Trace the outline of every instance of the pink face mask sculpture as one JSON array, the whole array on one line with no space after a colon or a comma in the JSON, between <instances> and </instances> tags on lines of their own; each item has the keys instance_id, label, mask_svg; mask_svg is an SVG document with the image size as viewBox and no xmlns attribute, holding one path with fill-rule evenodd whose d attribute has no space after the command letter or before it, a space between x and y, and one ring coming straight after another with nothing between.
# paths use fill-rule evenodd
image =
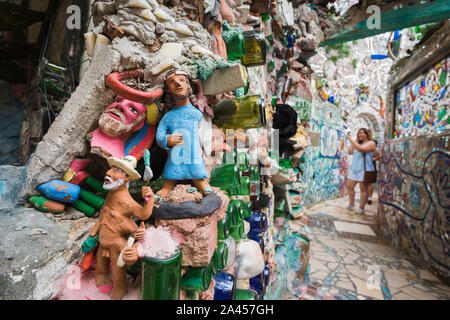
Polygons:
<instances>
[{"instance_id":1,"label":"pink face mask sculpture","mask_svg":"<svg viewBox=\"0 0 450 320\"><path fill-rule=\"evenodd\" d=\"M94 131L88 135L88 139L91 138L91 153L99 155L105 158L111 157L121 158L125 156L124 151L126 147L127 140L133 132L137 132L143 128L146 116L146 108L140 103L128 100L118 96L115 101L104 110L99 119L99 127Z\"/></svg>"}]
</instances>

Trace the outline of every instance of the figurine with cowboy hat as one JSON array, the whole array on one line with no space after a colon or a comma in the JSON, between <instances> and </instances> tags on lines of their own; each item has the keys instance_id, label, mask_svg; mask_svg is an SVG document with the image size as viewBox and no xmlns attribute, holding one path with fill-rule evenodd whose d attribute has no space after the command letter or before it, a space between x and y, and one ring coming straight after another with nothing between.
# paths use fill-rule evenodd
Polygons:
<instances>
[{"instance_id":1,"label":"figurine with cowboy hat","mask_svg":"<svg viewBox=\"0 0 450 320\"><path fill-rule=\"evenodd\" d=\"M97 257L95 277L97 287L111 286L110 271L111 267L112 287L111 298L115 300L121 299L127 292L127 285L125 268L117 266L117 261L123 249L122 257L126 264L133 265L137 260L136 242L133 247L126 248L128 235L132 235L135 240L139 241L143 239L145 235L145 227L142 222L140 228L131 218L134 216L141 220L147 220L152 214L154 199L154 194L149 186L142 186L142 198L148 197L148 201L142 206L133 199L128 190L129 181L140 179L140 174L135 170L137 161L135 157L131 156L126 156L120 159L111 157L107 159L111 168L107 171L103 187L109 191L101 210L99 219L90 232L90 236L95 237L99 234L99 247L97 253Z\"/></svg>"}]
</instances>

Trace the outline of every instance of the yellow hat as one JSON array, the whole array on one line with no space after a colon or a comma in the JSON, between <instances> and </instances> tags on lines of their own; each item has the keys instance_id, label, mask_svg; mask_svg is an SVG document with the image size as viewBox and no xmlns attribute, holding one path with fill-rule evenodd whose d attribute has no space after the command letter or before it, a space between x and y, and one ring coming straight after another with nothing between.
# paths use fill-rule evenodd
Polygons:
<instances>
[{"instance_id":1,"label":"yellow hat","mask_svg":"<svg viewBox=\"0 0 450 320\"><path fill-rule=\"evenodd\" d=\"M120 159L112 157L107 158L107 160L108 164L112 167L114 166L119 168L126 172L129 176L131 180L137 180L141 178L140 174L135 170L137 162L136 158L133 156L125 156L124 158Z\"/></svg>"}]
</instances>

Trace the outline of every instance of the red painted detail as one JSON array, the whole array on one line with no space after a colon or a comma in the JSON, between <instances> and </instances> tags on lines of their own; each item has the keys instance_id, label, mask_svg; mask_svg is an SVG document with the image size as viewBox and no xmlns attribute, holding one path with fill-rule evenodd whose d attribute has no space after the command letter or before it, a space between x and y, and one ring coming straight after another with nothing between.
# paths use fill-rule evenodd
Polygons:
<instances>
[{"instance_id":1,"label":"red painted detail","mask_svg":"<svg viewBox=\"0 0 450 320\"><path fill-rule=\"evenodd\" d=\"M161 97L163 93L163 89L159 89L150 91L143 91L134 89L122 83L121 80L128 79L132 77L143 78L143 72L139 69L138 69L121 72L116 72L112 73L106 77L106 84L116 93L126 99L137 102L147 105L157 98Z\"/></svg>"}]
</instances>

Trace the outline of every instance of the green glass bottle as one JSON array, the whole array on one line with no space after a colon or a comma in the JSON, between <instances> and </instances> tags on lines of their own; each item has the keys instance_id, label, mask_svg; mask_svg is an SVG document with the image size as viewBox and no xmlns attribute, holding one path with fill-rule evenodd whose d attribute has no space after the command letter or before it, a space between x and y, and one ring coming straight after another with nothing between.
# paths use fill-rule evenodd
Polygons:
<instances>
[{"instance_id":1,"label":"green glass bottle","mask_svg":"<svg viewBox=\"0 0 450 320\"><path fill-rule=\"evenodd\" d=\"M101 192L102 193L106 196L107 195L109 191L104 189L103 187L103 183L102 181L91 176L88 176L85 181L87 185L97 192Z\"/></svg>"},{"instance_id":2,"label":"green glass bottle","mask_svg":"<svg viewBox=\"0 0 450 320\"><path fill-rule=\"evenodd\" d=\"M235 300L259 300L258 298L258 294L255 292L249 289L236 289L236 296Z\"/></svg>"},{"instance_id":3,"label":"green glass bottle","mask_svg":"<svg viewBox=\"0 0 450 320\"><path fill-rule=\"evenodd\" d=\"M103 206L105 199L102 198L91 192L81 189L80 192L80 196L85 202L91 206L96 208L97 209L101 209L102 205Z\"/></svg>"},{"instance_id":4,"label":"green glass bottle","mask_svg":"<svg viewBox=\"0 0 450 320\"><path fill-rule=\"evenodd\" d=\"M250 166L250 194L251 196L255 196L259 195L261 187L260 174L260 172L259 167L255 166Z\"/></svg>"},{"instance_id":5,"label":"green glass bottle","mask_svg":"<svg viewBox=\"0 0 450 320\"><path fill-rule=\"evenodd\" d=\"M239 214L236 210L236 207L231 203L230 203L227 208L226 214L227 222L227 228L229 232L237 226L239 222Z\"/></svg>"},{"instance_id":6,"label":"green glass bottle","mask_svg":"<svg viewBox=\"0 0 450 320\"><path fill-rule=\"evenodd\" d=\"M77 200L77 201L71 204L74 208L83 213L87 216L89 217L93 217L96 211L96 209L92 207L83 201L81 200Z\"/></svg>"},{"instance_id":7,"label":"green glass bottle","mask_svg":"<svg viewBox=\"0 0 450 320\"><path fill-rule=\"evenodd\" d=\"M250 177L246 176L242 176L241 179L241 184L239 188L238 195L250 195Z\"/></svg>"},{"instance_id":8,"label":"green glass bottle","mask_svg":"<svg viewBox=\"0 0 450 320\"><path fill-rule=\"evenodd\" d=\"M279 161L279 166L286 169L292 169L293 167L293 159L291 158L280 158Z\"/></svg>"},{"instance_id":9,"label":"green glass bottle","mask_svg":"<svg viewBox=\"0 0 450 320\"><path fill-rule=\"evenodd\" d=\"M142 300L179 300L182 255L180 249L177 249L175 254L165 259L161 259L150 257L142 257L142 272L141 295Z\"/></svg>"},{"instance_id":10,"label":"green glass bottle","mask_svg":"<svg viewBox=\"0 0 450 320\"><path fill-rule=\"evenodd\" d=\"M261 97L257 95L247 96L239 98L229 99L225 99L216 104L213 108L214 112L214 116L213 123L219 127L225 129L241 129L258 128L264 126L266 122L265 106L264 101Z\"/></svg>"},{"instance_id":11,"label":"green glass bottle","mask_svg":"<svg viewBox=\"0 0 450 320\"><path fill-rule=\"evenodd\" d=\"M214 254L215 262L215 267L219 270L223 269L225 268L227 264L228 254L228 245L226 241L218 241L217 243L217 247Z\"/></svg>"},{"instance_id":12,"label":"green glass bottle","mask_svg":"<svg viewBox=\"0 0 450 320\"><path fill-rule=\"evenodd\" d=\"M210 262L209 266L211 270L211 277L214 277L217 272L217 264L216 266L217 260L217 256L221 254L220 252L216 252L216 250L215 250L211 259Z\"/></svg>"},{"instance_id":13,"label":"green glass bottle","mask_svg":"<svg viewBox=\"0 0 450 320\"><path fill-rule=\"evenodd\" d=\"M230 188L237 187L241 184L238 167L234 164L225 164L214 167L211 172L210 177L210 185L212 186L221 188L223 190L227 190Z\"/></svg>"},{"instance_id":14,"label":"green glass bottle","mask_svg":"<svg viewBox=\"0 0 450 320\"><path fill-rule=\"evenodd\" d=\"M229 188L228 190L228 194L231 196L235 196L239 195L240 191L240 189L238 185L237 187Z\"/></svg>"},{"instance_id":15,"label":"green glass bottle","mask_svg":"<svg viewBox=\"0 0 450 320\"><path fill-rule=\"evenodd\" d=\"M241 240L246 238L245 233L245 226L243 221L240 221L237 227L233 228L230 233L231 238L232 237L237 241Z\"/></svg>"},{"instance_id":16,"label":"green glass bottle","mask_svg":"<svg viewBox=\"0 0 450 320\"><path fill-rule=\"evenodd\" d=\"M186 272L181 279L180 285L180 289L197 291L201 292L207 290L209 287L212 275L212 268L210 263L208 266L200 267L190 267Z\"/></svg>"},{"instance_id":17,"label":"green glass bottle","mask_svg":"<svg viewBox=\"0 0 450 320\"><path fill-rule=\"evenodd\" d=\"M242 65L247 66L245 67L264 65L266 60L266 53L265 36L262 31L247 31L243 33L245 44L245 48L244 55L240 57Z\"/></svg>"},{"instance_id":18,"label":"green glass bottle","mask_svg":"<svg viewBox=\"0 0 450 320\"><path fill-rule=\"evenodd\" d=\"M229 234L227 223L228 217L227 219L227 215L225 215L225 218L217 222L217 227L218 231L217 238L219 240L223 240L227 238L228 238Z\"/></svg>"},{"instance_id":19,"label":"green glass bottle","mask_svg":"<svg viewBox=\"0 0 450 320\"><path fill-rule=\"evenodd\" d=\"M239 218L241 220L245 219L245 214L243 205L243 201L239 199L232 199L234 200L230 200L230 204L228 205L233 205L234 207L235 212Z\"/></svg>"},{"instance_id":20,"label":"green glass bottle","mask_svg":"<svg viewBox=\"0 0 450 320\"><path fill-rule=\"evenodd\" d=\"M244 219L248 219L251 215L252 214L252 210L253 206L252 201L243 201Z\"/></svg>"},{"instance_id":21,"label":"green glass bottle","mask_svg":"<svg viewBox=\"0 0 450 320\"><path fill-rule=\"evenodd\" d=\"M249 170L249 158L248 153L244 152L239 152L237 155L237 164L240 172L244 172Z\"/></svg>"}]
</instances>

